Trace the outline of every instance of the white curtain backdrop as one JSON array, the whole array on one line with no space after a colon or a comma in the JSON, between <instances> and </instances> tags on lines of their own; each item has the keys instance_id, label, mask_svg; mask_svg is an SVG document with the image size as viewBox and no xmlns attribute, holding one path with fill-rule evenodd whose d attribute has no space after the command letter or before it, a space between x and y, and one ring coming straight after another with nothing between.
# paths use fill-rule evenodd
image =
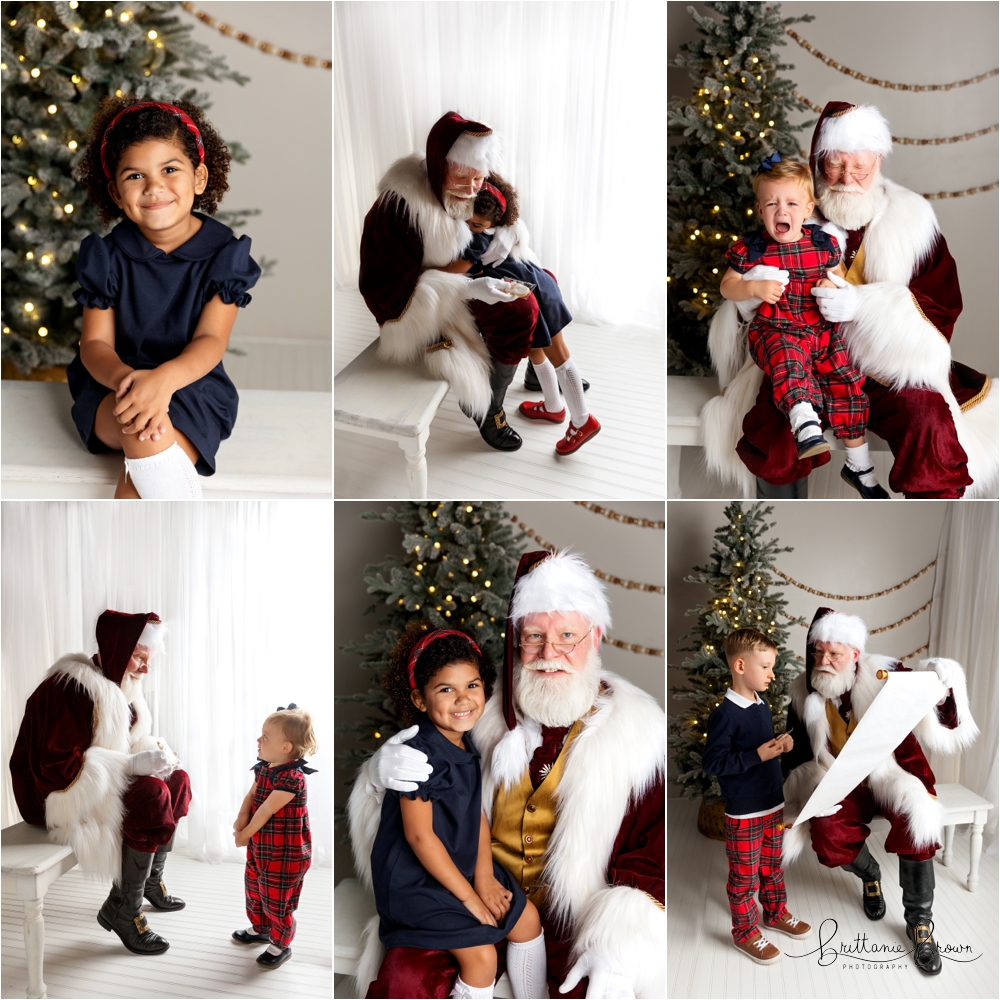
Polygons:
<instances>
[{"instance_id":1,"label":"white curtain backdrop","mask_svg":"<svg viewBox=\"0 0 1000 1000\"><path fill-rule=\"evenodd\" d=\"M190 775L194 794L189 817L180 824L175 848L205 861L241 860L246 852L235 847L231 829L242 798L250 787L260 726L268 713L293 701L311 713L321 747L311 762L319 771L307 779L315 861L329 861L332 854L332 708L328 679L333 660L330 629L332 536L329 504L309 501L169 503L128 503L92 502L2 504L2 825L6 827L21 820L12 793L8 764L27 700L54 661L69 652L94 653L96 617L106 608L133 613L155 611L169 626L164 662L155 662L143 685L153 718L153 733L165 737Z\"/></svg>"},{"instance_id":2,"label":"white curtain backdrop","mask_svg":"<svg viewBox=\"0 0 1000 1000\"><path fill-rule=\"evenodd\" d=\"M634 2L338 2L335 7L335 275L338 287L357 287L362 221L374 202L377 182L394 159L424 149L429 127L448 109L491 126L504 140L506 165L502 175L518 189L522 215L541 263L555 274L571 312L577 320L664 326L665 220L663 189L666 142L665 4Z\"/></svg>"},{"instance_id":3,"label":"white curtain backdrop","mask_svg":"<svg viewBox=\"0 0 1000 1000\"><path fill-rule=\"evenodd\" d=\"M976 743L961 756L933 755L931 763L938 782L958 782L992 802L983 839L989 854L998 854L997 832L1000 797L998 790L998 649L1000 645L998 626L998 524L996 503L986 502L949 503L940 539L932 606L929 655L953 658L965 666L970 706L981 733Z\"/></svg>"}]
</instances>

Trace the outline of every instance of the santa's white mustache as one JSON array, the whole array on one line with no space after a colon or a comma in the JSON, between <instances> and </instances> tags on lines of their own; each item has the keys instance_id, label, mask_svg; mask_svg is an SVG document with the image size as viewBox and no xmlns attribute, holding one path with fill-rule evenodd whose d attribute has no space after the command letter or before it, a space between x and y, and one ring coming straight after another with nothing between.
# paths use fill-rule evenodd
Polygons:
<instances>
[{"instance_id":1,"label":"santa's white mustache","mask_svg":"<svg viewBox=\"0 0 1000 1000\"><path fill-rule=\"evenodd\" d=\"M578 672L567 662L561 658L559 659L545 660L537 659L528 664L522 663L522 668L530 671L542 673L564 672L572 674Z\"/></svg>"},{"instance_id":2,"label":"santa's white mustache","mask_svg":"<svg viewBox=\"0 0 1000 1000\"><path fill-rule=\"evenodd\" d=\"M864 194L866 190L856 184L847 185L843 184L839 184L835 185L830 185L826 187L827 191L838 193L845 193Z\"/></svg>"}]
</instances>

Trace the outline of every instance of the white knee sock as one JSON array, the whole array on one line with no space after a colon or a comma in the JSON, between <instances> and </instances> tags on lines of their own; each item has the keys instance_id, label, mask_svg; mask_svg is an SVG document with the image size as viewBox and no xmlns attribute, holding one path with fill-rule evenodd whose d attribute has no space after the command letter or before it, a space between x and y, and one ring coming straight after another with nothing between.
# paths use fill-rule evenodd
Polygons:
<instances>
[{"instance_id":1,"label":"white knee sock","mask_svg":"<svg viewBox=\"0 0 1000 1000\"><path fill-rule=\"evenodd\" d=\"M546 956L544 930L536 939L526 942L507 942L507 970L513 993L515 998L538 998L544 995L546 987Z\"/></svg>"},{"instance_id":2,"label":"white knee sock","mask_svg":"<svg viewBox=\"0 0 1000 1000\"><path fill-rule=\"evenodd\" d=\"M573 359L569 358L566 362L555 370L560 385L570 413L570 419L573 426L579 428L588 420L589 412L585 400L582 379Z\"/></svg>"},{"instance_id":3,"label":"white knee sock","mask_svg":"<svg viewBox=\"0 0 1000 1000\"><path fill-rule=\"evenodd\" d=\"M846 462L851 469L859 473L872 470L865 475L860 476L860 480L865 486L872 487L877 485L877 478L874 472L873 463L870 458L868 444L866 442L858 446L852 447L845 446Z\"/></svg>"},{"instance_id":4,"label":"white knee sock","mask_svg":"<svg viewBox=\"0 0 1000 1000\"><path fill-rule=\"evenodd\" d=\"M460 998L460 1000L477 1000L477 998L492 998L494 995L494 986L491 984L485 987L474 987L470 986L463 981L460 975L456 978L454 987L450 995L451 998Z\"/></svg>"},{"instance_id":5,"label":"white knee sock","mask_svg":"<svg viewBox=\"0 0 1000 1000\"><path fill-rule=\"evenodd\" d=\"M794 435L799 439L799 430L802 425L810 420L819 423L819 418L813 406L807 401L801 401L790 408L788 415ZM808 438L822 433L820 427L809 427L802 433Z\"/></svg>"},{"instance_id":6,"label":"white knee sock","mask_svg":"<svg viewBox=\"0 0 1000 1000\"><path fill-rule=\"evenodd\" d=\"M545 409L551 413L557 413L563 409L563 404L560 397L558 381L555 368L547 358L538 364L533 363L534 370L537 376L543 392Z\"/></svg>"},{"instance_id":7,"label":"white knee sock","mask_svg":"<svg viewBox=\"0 0 1000 1000\"><path fill-rule=\"evenodd\" d=\"M177 499L203 499L198 475L193 464L176 442L172 446L154 455L143 458L125 458L126 476L131 478L136 489L142 499L172 500Z\"/></svg>"}]
</instances>

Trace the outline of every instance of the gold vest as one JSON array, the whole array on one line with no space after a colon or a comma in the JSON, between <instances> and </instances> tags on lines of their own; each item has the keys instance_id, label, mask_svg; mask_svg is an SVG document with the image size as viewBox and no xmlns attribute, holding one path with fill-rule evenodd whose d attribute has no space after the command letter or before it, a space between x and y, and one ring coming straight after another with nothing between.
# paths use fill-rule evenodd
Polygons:
<instances>
[{"instance_id":1,"label":"gold vest","mask_svg":"<svg viewBox=\"0 0 1000 1000\"><path fill-rule=\"evenodd\" d=\"M508 788L500 787L495 796L491 826L493 858L511 873L531 900L538 905L546 887L540 880L544 866L544 855L555 824L555 792L562 775L570 745L583 729L583 721L579 720L572 727L558 756L536 790L532 788L530 768L526 767L518 784Z\"/></svg>"},{"instance_id":2,"label":"gold vest","mask_svg":"<svg viewBox=\"0 0 1000 1000\"><path fill-rule=\"evenodd\" d=\"M830 731L830 736L829 740L833 757L837 757L856 727L856 720L852 709L849 720L845 723L833 702L826 700L826 713Z\"/></svg>"},{"instance_id":3,"label":"gold vest","mask_svg":"<svg viewBox=\"0 0 1000 1000\"><path fill-rule=\"evenodd\" d=\"M854 258L848 267L845 259L846 279L850 284L857 286L867 284L864 272L865 253L864 240L863 238L857 250ZM846 246L844 249L844 255L846 258Z\"/></svg>"}]
</instances>

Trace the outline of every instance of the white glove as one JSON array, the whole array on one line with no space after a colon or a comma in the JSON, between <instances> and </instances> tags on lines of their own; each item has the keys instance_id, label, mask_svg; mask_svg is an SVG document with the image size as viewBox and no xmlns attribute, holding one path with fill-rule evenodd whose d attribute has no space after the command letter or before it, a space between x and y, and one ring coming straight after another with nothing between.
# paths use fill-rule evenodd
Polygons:
<instances>
[{"instance_id":1,"label":"white glove","mask_svg":"<svg viewBox=\"0 0 1000 1000\"><path fill-rule=\"evenodd\" d=\"M406 746L406 742L418 733L420 726L414 725L390 738L368 763L368 792L380 798L387 788L397 791L416 791L419 783L427 780L433 772L433 767L428 762L427 755L417 749Z\"/></svg>"},{"instance_id":2,"label":"white glove","mask_svg":"<svg viewBox=\"0 0 1000 1000\"><path fill-rule=\"evenodd\" d=\"M947 659L934 658L925 662L925 667L933 670L937 675L943 686L947 689L943 698L937 702L937 706L942 706L947 700L950 694L950 690L954 685L954 662Z\"/></svg>"},{"instance_id":3,"label":"white glove","mask_svg":"<svg viewBox=\"0 0 1000 1000\"><path fill-rule=\"evenodd\" d=\"M619 966L604 959L591 951L583 953L575 963L559 988L560 992L566 993L575 987L583 977L589 977L586 1000L632 1000L635 996L631 980Z\"/></svg>"},{"instance_id":4,"label":"white glove","mask_svg":"<svg viewBox=\"0 0 1000 1000\"><path fill-rule=\"evenodd\" d=\"M821 813L817 813L814 818L820 818L832 816L841 810L842 806L841 804L838 804L828 811Z\"/></svg>"},{"instance_id":5,"label":"white glove","mask_svg":"<svg viewBox=\"0 0 1000 1000\"><path fill-rule=\"evenodd\" d=\"M179 762L174 754L158 749L157 751L143 751L130 756L130 773L134 776L152 776L160 778L167 776L176 768Z\"/></svg>"},{"instance_id":6,"label":"white glove","mask_svg":"<svg viewBox=\"0 0 1000 1000\"><path fill-rule=\"evenodd\" d=\"M856 318L860 304L860 298L857 288L847 282L833 271L827 271L828 278L838 287L833 289L816 287L811 288L811 294L818 299L818 307L825 320L832 323L839 323L852 321Z\"/></svg>"},{"instance_id":7,"label":"white glove","mask_svg":"<svg viewBox=\"0 0 1000 1000\"><path fill-rule=\"evenodd\" d=\"M517 297L504 290L502 279L490 277L481 277L468 280L467 298L480 300L489 303L507 302L514 301Z\"/></svg>"},{"instance_id":8,"label":"white glove","mask_svg":"<svg viewBox=\"0 0 1000 1000\"><path fill-rule=\"evenodd\" d=\"M789 271L771 266L757 264L742 276L743 281L760 280L767 280L780 281L783 286L787 286L789 279ZM743 319L748 320L752 319L758 307L762 304L763 300L757 297L735 302L736 307Z\"/></svg>"},{"instance_id":9,"label":"white glove","mask_svg":"<svg viewBox=\"0 0 1000 1000\"><path fill-rule=\"evenodd\" d=\"M492 240L481 258L481 263L488 266L499 264L507 258L518 239L514 226L497 226Z\"/></svg>"}]
</instances>

